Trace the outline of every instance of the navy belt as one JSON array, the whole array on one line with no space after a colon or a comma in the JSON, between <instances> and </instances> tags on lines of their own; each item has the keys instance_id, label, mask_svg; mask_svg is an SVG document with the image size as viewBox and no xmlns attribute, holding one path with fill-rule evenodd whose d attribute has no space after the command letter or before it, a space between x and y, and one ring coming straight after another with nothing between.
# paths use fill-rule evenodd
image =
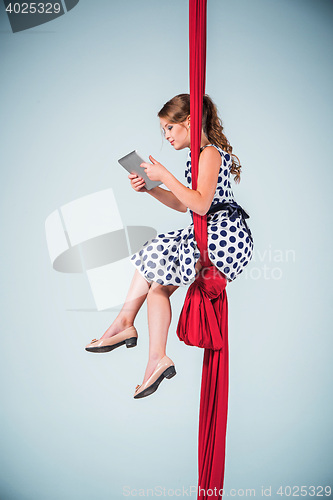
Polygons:
<instances>
[{"instance_id":1,"label":"navy belt","mask_svg":"<svg viewBox=\"0 0 333 500\"><path fill-rule=\"evenodd\" d=\"M218 203L210 207L206 215L209 215L216 212L221 211L228 211L228 216L230 219L239 217L242 219L245 226L250 236L252 236L249 228L245 220L250 217L244 209L235 201L228 202Z\"/></svg>"}]
</instances>

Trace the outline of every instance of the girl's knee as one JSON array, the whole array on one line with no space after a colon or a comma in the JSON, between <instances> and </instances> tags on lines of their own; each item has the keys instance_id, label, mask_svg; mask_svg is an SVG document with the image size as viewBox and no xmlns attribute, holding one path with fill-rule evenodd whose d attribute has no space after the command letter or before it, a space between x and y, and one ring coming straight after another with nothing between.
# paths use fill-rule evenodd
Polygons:
<instances>
[{"instance_id":1,"label":"girl's knee","mask_svg":"<svg viewBox=\"0 0 333 500\"><path fill-rule=\"evenodd\" d=\"M169 290L169 296L171 296L173 292L179 288L179 286L171 285L168 286Z\"/></svg>"},{"instance_id":2,"label":"girl's knee","mask_svg":"<svg viewBox=\"0 0 333 500\"><path fill-rule=\"evenodd\" d=\"M158 293L166 295L170 297L173 292L178 288L178 286L170 285L164 285L154 282L151 285L148 293L148 297L153 293Z\"/></svg>"}]
</instances>

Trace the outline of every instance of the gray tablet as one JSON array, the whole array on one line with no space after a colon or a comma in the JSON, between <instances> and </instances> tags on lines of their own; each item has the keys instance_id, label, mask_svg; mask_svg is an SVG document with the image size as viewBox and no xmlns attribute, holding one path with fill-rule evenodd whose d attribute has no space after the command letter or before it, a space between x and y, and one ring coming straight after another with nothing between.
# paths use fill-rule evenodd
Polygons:
<instances>
[{"instance_id":1,"label":"gray tablet","mask_svg":"<svg viewBox=\"0 0 333 500\"><path fill-rule=\"evenodd\" d=\"M145 172L144 168L140 167L140 163L146 162L146 160L142 159L135 149L134 151L119 159L118 162L130 173L136 173L145 180L145 186L147 190L151 190L153 188L163 183L160 181L153 181L149 179Z\"/></svg>"}]
</instances>

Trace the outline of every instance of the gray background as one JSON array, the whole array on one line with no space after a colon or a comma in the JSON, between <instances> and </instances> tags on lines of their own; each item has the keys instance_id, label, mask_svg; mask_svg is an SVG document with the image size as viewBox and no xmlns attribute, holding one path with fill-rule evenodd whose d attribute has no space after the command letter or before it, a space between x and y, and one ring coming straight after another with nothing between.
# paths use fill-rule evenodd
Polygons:
<instances>
[{"instance_id":1,"label":"gray background","mask_svg":"<svg viewBox=\"0 0 333 500\"><path fill-rule=\"evenodd\" d=\"M175 330L187 288L179 289L172 297L173 314L167 353L176 363L177 377L163 383L154 396L141 400L133 400L134 387L142 381L147 359L148 341L146 306L139 313L136 324L141 339L137 348L96 356L83 350L87 342L101 335L117 314L117 310L97 313L84 275L62 275L51 268L44 232L45 218L58 207L80 197L112 186L125 225L149 225L162 232L190 225L190 215L171 211L146 194L134 192L117 159L133 149L155 157L184 182L185 151L176 152L161 139L156 111L173 95L188 91L188 1L81 1L71 12L39 27L13 34L1 3L0 7L1 87L1 184L2 260L1 369L2 379L0 500L121 499L125 485L133 489L163 487L172 490L197 484L197 440L202 351L179 342ZM331 285L332 90L332 1L248 0L224 1L208 0L207 92L217 103L228 138L243 166L242 182L234 188L235 198L250 214L250 224L255 240L255 255L246 272L228 286L230 371L225 489L256 488L256 496L261 496L261 487L272 487L272 499L278 486L332 485L332 368Z\"/></svg>"}]
</instances>

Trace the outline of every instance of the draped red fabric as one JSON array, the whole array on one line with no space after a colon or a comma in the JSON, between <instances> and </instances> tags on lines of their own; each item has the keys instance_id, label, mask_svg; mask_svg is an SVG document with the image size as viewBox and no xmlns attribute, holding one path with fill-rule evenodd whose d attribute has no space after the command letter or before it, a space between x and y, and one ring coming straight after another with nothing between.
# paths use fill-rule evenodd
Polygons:
<instances>
[{"instance_id":1,"label":"draped red fabric","mask_svg":"<svg viewBox=\"0 0 333 500\"><path fill-rule=\"evenodd\" d=\"M226 437L228 402L228 308L226 290L227 280L209 260L207 249L207 217L193 213L194 231L195 237L200 253L200 261L203 267L188 290L177 326L177 336L187 344L204 348L200 401L198 449L198 500L221 499L224 479ZM205 91L206 43L206 24L207 0L189 0L190 79L191 150L192 190L197 188L198 163L200 151L203 97Z\"/></svg>"}]
</instances>

